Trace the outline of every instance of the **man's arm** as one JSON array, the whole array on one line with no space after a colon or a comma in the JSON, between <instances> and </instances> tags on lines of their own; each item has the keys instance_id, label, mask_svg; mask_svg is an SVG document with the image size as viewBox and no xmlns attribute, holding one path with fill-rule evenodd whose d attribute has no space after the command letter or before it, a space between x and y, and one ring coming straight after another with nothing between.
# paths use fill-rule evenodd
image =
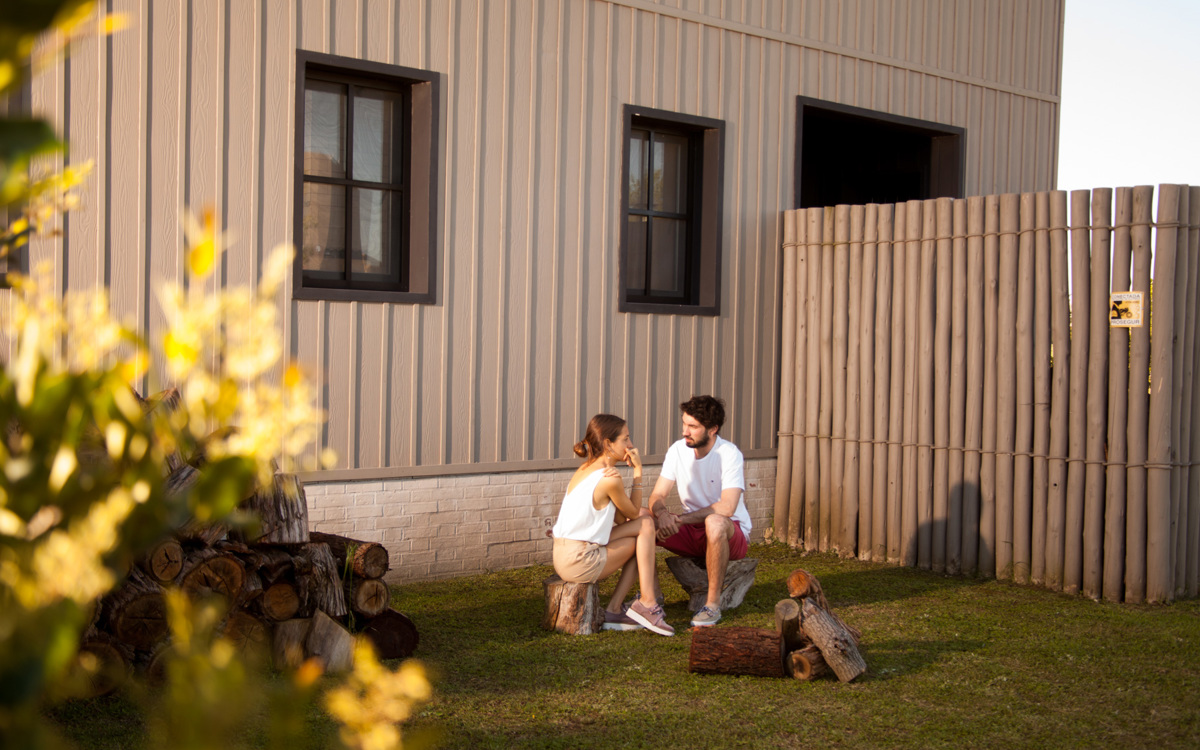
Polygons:
<instances>
[{"instance_id":1,"label":"man's arm","mask_svg":"<svg viewBox=\"0 0 1200 750\"><path fill-rule=\"evenodd\" d=\"M656 529L660 538L664 538L675 533L678 528L678 518L668 510L666 499L674 485L673 481L665 478L660 475L647 502L647 506L655 522Z\"/></svg>"},{"instance_id":2,"label":"man's arm","mask_svg":"<svg viewBox=\"0 0 1200 750\"><path fill-rule=\"evenodd\" d=\"M682 514L678 518L679 524L696 524L703 523L705 517L714 513L730 518L735 513L743 493L742 488L732 487L723 490L719 500L712 505Z\"/></svg>"}]
</instances>

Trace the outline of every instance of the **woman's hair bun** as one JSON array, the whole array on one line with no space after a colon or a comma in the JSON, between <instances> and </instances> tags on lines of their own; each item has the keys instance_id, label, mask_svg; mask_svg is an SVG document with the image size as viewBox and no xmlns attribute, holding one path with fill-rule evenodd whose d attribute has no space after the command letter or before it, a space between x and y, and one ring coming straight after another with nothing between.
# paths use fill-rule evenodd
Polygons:
<instances>
[{"instance_id":1,"label":"woman's hair bun","mask_svg":"<svg viewBox=\"0 0 1200 750\"><path fill-rule=\"evenodd\" d=\"M581 458L589 458L589 452L586 440L582 440L573 445L573 450L576 455Z\"/></svg>"}]
</instances>

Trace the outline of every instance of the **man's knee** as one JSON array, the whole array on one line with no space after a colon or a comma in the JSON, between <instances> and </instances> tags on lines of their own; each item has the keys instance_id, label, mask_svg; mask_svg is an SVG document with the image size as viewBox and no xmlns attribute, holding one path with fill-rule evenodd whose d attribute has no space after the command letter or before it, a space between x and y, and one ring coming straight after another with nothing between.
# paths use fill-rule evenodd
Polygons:
<instances>
[{"instance_id":1,"label":"man's knee","mask_svg":"<svg viewBox=\"0 0 1200 750\"><path fill-rule=\"evenodd\" d=\"M714 513L705 518L705 526L707 538L712 541L723 541L727 542L733 535L734 527L733 523L729 518Z\"/></svg>"}]
</instances>

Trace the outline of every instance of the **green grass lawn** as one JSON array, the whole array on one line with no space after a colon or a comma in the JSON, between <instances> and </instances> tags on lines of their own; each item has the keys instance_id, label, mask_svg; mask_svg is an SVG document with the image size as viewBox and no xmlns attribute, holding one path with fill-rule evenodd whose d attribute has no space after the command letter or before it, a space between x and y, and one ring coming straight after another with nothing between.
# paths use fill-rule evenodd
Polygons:
<instances>
[{"instance_id":1,"label":"green grass lawn","mask_svg":"<svg viewBox=\"0 0 1200 750\"><path fill-rule=\"evenodd\" d=\"M422 635L418 654L434 679L435 697L404 728L409 744L478 750L485 748L928 747L1067 747L1178 748L1200 746L1200 601L1153 607L1113 605L995 581L979 581L817 555L803 556L780 546L753 545L750 554L760 560L755 584L738 610L728 611L720 624L773 628L775 603L786 596L784 579L799 566L818 576L834 611L863 633L862 651L870 671L850 685L828 677L805 683L784 679L689 674L686 596L660 562L669 620L679 631L670 639L643 631L571 636L541 630L542 580L552 572L545 566L397 587L393 604L413 619ZM88 748L136 747L121 734L139 723L126 700L118 697L68 706L52 714L67 735ZM315 711L309 718L311 747L333 743L333 725Z\"/></svg>"}]
</instances>

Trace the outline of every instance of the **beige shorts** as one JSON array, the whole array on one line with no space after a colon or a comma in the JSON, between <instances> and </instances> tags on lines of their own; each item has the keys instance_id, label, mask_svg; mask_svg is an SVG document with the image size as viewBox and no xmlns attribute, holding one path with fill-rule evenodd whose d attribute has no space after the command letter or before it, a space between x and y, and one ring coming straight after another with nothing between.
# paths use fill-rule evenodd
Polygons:
<instances>
[{"instance_id":1,"label":"beige shorts","mask_svg":"<svg viewBox=\"0 0 1200 750\"><path fill-rule=\"evenodd\" d=\"M571 539L555 538L553 550L553 566L556 572L564 581L576 583L593 583L597 581L607 562L608 551L606 547L594 543Z\"/></svg>"}]
</instances>

